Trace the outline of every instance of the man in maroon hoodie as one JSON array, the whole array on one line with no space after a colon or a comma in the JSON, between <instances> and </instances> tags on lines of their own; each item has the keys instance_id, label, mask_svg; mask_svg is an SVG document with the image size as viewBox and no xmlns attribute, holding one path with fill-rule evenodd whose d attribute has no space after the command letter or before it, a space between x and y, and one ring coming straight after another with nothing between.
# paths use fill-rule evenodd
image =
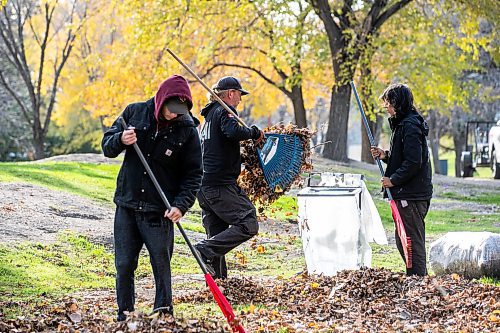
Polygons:
<instances>
[{"instance_id":1,"label":"man in maroon hoodie","mask_svg":"<svg viewBox=\"0 0 500 333\"><path fill-rule=\"evenodd\" d=\"M185 78L175 74L162 83L154 97L144 102L129 104L121 115L129 127L124 129L117 119L103 136L102 147L105 157L116 157L125 149L125 156L117 180L117 186L114 198L116 209L114 226L115 264L117 270L116 283L118 310L118 321L126 320L126 312L134 311L135 296L134 283L134 276L141 248L145 245L149 253L155 281L156 293L153 311L173 314L170 261L173 250L174 231L172 222L177 222L193 204L201 184L202 168L200 140L197 129L199 122L189 111L193 106L190 89ZM137 143L172 206L168 212L133 147L133 143Z\"/></svg>"}]
</instances>

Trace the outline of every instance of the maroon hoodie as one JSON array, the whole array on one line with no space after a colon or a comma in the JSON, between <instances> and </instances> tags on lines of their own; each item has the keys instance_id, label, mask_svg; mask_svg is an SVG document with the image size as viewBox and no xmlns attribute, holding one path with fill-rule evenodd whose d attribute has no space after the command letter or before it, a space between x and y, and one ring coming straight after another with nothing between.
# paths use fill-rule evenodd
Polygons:
<instances>
[{"instance_id":1,"label":"maroon hoodie","mask_svg":"<svg viewBox=\"0 0 500 333\"><path fill-rule=\"evenodd\" d=\"M160 84L157 92L154 97L155 109L154 115L158 123L159 121L159 116L161 109L163 105L166 100L172 97L178 97L182 100L186 100L190 111L193 106L191 92L187 80L183 76L179 75L173 75Z\"/></svg>"}]
</instances>

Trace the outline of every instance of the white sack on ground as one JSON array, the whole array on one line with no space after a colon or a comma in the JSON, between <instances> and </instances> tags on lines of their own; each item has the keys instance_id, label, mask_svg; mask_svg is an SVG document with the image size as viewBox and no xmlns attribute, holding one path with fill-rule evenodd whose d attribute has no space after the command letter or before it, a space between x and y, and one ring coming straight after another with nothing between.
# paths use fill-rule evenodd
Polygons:
<instances>
[{"instance_id":1,"label":"white sack on ground","mask_svg":"<svg viewBox=\"0 0 500 333\"><path fill-rule=\"evenodd\" d=\"M432 243L430 248L429 259L430 265L432 269L437 275L444 274L455 273L470 278L479 278L483 276L500 278L500 234L488 232L450 232Z\"/></svg>"}]
</instances>

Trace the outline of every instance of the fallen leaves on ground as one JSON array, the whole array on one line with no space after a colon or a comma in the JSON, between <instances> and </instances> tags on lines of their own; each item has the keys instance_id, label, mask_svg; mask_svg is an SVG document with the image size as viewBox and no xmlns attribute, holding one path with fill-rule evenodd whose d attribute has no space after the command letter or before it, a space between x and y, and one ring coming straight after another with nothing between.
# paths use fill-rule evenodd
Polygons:
<instances>
[{"instance_id":1,"label":"fallen leaves on ground","mask_svg":"<svg viewBox=\"0 0 500 333\"><path fill-rule=\"evenodd\" d=\"M310 144L311 138L314 132L306 128L299 128L292 124L285 125L279 124L264 129L265 133L287 134L296 136L300 139L304 149L301 158L301 165L300 172L289 185L280 191L270 188L265 179L264 174L260 165L255 144L253 140L248 140L241 143L241 151L242 163L246 166L238 178L238 184L247 194L252 201L260 204L259 212L261 215L266 207L277 199L293 185L300 185L302 181L300 173L311 171L312 167ZM258 148L262 148L262 142Z\"/></svg>"},{"instance_id":2,"label":"fallen leaves on ground","mask_svg":"<svg viewBox=\"0 0 500 333\"><path fill-rule=\"evenodd\" d=\"M287 328L289 332L317 332L327 329L337 332L350 332L354 331L371 332L435 331L492 332L499 330L498 314L500 310L500 288L450 276L432 277L407 277L403 274L383 269L364 269L355 271L343 271L334 277L309 276L302 274L289 279L283 279L260 281L249 278L233 278L217 282L231 304L253 304L249 310L240 314L240 318L248 332L271 332L273 328ZM212 302L212 297L209 292L198 292L178 298L176 302L193 302L197 303ZM260 303L263 307L257 310L254 305Z\"/></svg>"},{"instance_id":3,"label":"fallen leaves on ground","mask_svg":"<svg viewBox=\"0 0 500 333\"><path fill-rule=\"evenodd\" d=\"M363 269L352 271L341 271L334 277L298 275L289 279L277 278L264 279L240 277L216 281L234 309L244 306L242 311L236 311L237 318L249 333L261 333L281 331L291 333L334 332L497 332L500 328L500 288L465 279L455 275L435 277L410 277L384 269ZM7 319L0 314L0 332L188 332L231 332L221 313L189 313L190 318L181 318L159 315L148 315L138 312L129 316L126 322L114 322L114 297L105 300L88 297L85 301L66 298L58 304L38 306L31 316ZM215 304L210 290L205 289L175 297L175 304Z\"/></svg>"},{"instance_id":4,"label":"fallen leaves on ground","mask_svg":"<svg viewBox=\"0 0 500 333\"><path fill-rule=\"evenodd\" d=\"M169 315L157 314L150 315L137 311L129 314L125 322L115 322L115 307L114 298L97 301L90 298L82 301L68 298L64 298L61 302L40 307L29 316L23 316L12 319L5 318L0 310L0 332L78 332L82 333L89 332L120 332L124 333L133 332L140 333L144 332L187 333L203 332L205 333L230 332L229 326L224 322L206 316L202 318L175 318Z\"/></svg>"}]
</instances>

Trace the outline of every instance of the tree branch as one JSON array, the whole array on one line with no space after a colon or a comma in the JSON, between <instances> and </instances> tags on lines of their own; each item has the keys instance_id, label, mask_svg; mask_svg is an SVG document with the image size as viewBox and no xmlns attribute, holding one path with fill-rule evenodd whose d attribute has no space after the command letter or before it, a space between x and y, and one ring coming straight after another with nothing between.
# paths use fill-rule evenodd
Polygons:
<instances>
[{"instance_id":1,"label":"tree branch","mask_svg":"<svg viewBox=\"0 0 500 333\"><path fill-rule=\"evenodd\" d=\"M413 0L401 0L394 4L380 15L375 21L373 24L373 31L374 31L378 30L383 23L389 18Z\"/></svg>"},{"instance_id":2,"label":"tree branch","mask_svg":"<svg viewBox=\"0 0 500 333\"><path fill-rule=\"evenodd\" d=\"M316 13L323 22L328 36L329 44L332 56L333 60L337 51L341 48L342 38L342 31L333 18L328 0L309 0L314 9Z\"/></svg>"},{"instance_id":3,"label":"tree branch","mask_svg":"<svg viewBox=\"0 0 500 333\"><path fill-rule=\"evenodd\" d=\"M0 18L0 35L12 57L15 63L14 67L22 78L26 86L32 105L35 106L35 100L34 89L31 78L31 73L27 64L26 58L24 53L24 49L22 29L23 26L26 21L26 18L22 19L22 11L19 2L14 2L10 8L13 8L18 11L13 14L7 11L9 7L3 8L3 15L5 19L5 23ZM13 29L14 24L8 19L12 16L17 17L18 37L19 42L17 44ZM27 10L27 15L31 14L31 6ZM15 6L17 3L18 7Z\"/></svg>"},{"instance_id":4,"label":"tree branch","mask_svg":"<svg viewBox=\"0 0 500 333\"><path fill-rule=\"evenodd\" d=\"M49 34L51 21L52 21L52 17L55 7L54 7L49 11L49 4L45 3L44 7L45 11L45 29L42 43L40 46L40 60L38 72L38 78L36 84L36 103L35 107L33 111L38 114L38 118L40 117L41 95L41 87L43 78L43 74L45 63L45 53L47 46L47 42Z\"/></svg>"},{"instance_id":5,"label":"tree branch","mask_svg":"<svg viewBox=\"0 0 500 333\"><path fill-rule=\"evenodd\" d=\"M65 44L61 53L62 56L60 64L57 67L57 69L54 74L54 78L52 86L51 93L49 100L49 104L46 111L46 117L44 122L43 131L45 136L48 131L48 129L52 113L56 98L58 82L60 75L65 64L70 55L73 48L74 42L76 38L76 34L82 27L83 23L80 24L74 33L71 27L68 32ZM69 22L73 23L76 5L76 1L74 1L70 15ZM83 18L82 19L82 23L86 16L86 10Z\"/></svg>"},{"instance_id":6,"label":"tree branch","mask_svg":"<svg viewBox=\"0 0 500 333\"><path fill-rule=\"evenodd\" d=\"M223 66L239 68L249 70L257 74L258 75L268 83L278 88L279 89L289 97L291 97L291 91L287 90L284 85L281 85L271 79L259 70L251 66L236 64L222 62L220 63L216 63L212 66L215 67L213 68Z\"/></svg>"},{"instance_id":7,"label":"tree branch","mask_svg":"<svg viewBox=\"0 0 500 333\"><path fill-rule=\"evenodd\" d=\"M24 117L29 124L32 125L32 122L30 118L29 119L29 114L24 104L23 104L21 99L11 87L6 80L1 70L0 71L0 82L2 85L9 93L20 107Z\"/></svg>"}]
</instances>

